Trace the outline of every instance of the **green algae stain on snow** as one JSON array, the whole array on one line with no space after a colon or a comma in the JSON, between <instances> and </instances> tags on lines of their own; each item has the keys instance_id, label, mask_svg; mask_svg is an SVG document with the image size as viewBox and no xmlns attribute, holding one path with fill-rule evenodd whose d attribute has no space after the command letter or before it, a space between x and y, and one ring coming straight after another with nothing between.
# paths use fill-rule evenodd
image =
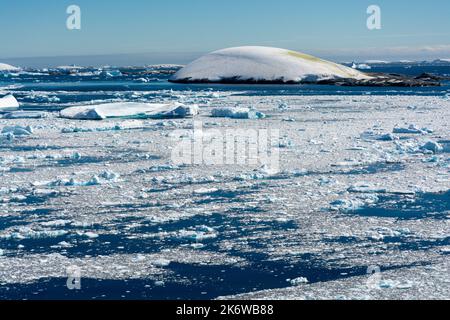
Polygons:
<instances>
[{"instance_id":1,"label":"green algae stain on snow","mask_svg":"<svg viewBox=\"0 0 450 320\"><path fill-rule=\"evenodd\" d=\"M342 67L335 63L324 60L321 59L310 55L295 51L289 50L288 49L287 53L290 57L291 56L316 63L325 64L334 69L335 72L339 74L340 72L345 77L351 78L355 75L350 72L349 72Z\"/></svg>"}]
</instances>

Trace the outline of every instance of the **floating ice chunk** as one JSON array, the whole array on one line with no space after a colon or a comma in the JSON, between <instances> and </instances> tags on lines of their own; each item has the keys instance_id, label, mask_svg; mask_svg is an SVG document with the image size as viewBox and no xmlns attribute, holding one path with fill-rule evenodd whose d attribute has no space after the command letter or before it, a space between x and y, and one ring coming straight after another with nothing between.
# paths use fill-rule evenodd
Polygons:
<instances>
[{"instance_id":1,"label":"floating ice chunk","mask_svg":"<svg viewBox=\"0 0 450 320\"><path fill-rule=\"evenodd\" d=\"M190 117L198 114L198 105L186 105L178 103L156 104L128 102L124 102L122 103L109 103L97 105L89 105L72 107L65 109L60 112L60 116L64 118L84 120L101 120L107 118L138 118L142 119L149 118L155 119L168 118L181 118Z\"/></svg>"},{"instance_id":2,"label":"floating ice chunk","mask_svg":"<svg viewBox=\"0 0 450 320\"><path fill-rule=\"evenodd\" d=\"M86 232L82 234L84 235L82 236L84 236L91 239L97 238L100 236L96 233L92 232Z\"/></svg>"},{"instance_id":3,"label":"floating ice chunk","mask_svg":"<svg viewBox=\"0 0 450 320\"><path fill-rule=\"evenodd\" d=\"M287 279L288 283L289 281L291 285L296 286L303 284L307 284L309 282L307 278L303 277L297 277L299 278L291 279Z\"/></svg>"},{"instance_id":4,"label":"floating ice chunk","mask_svg":"<svg viewBox=\"0 0 450 320\"><path fill-rule=\"evenodd\" d=\"M444 149L442 145L437 142L433 141L429 141L420 147L421 150L426 150L430 151L434 153L438 153L443 151Z\"/></svg>"},{"instance_id":5,"label":"floating ice chunk","mask_svg":"<svg viewBox=\"0 0 450 320\"><path fill-rule=\"evenodd\" d=\"M62 241L58 243L58 247L65 248L69 248L74 246L70 243L65 241Z\"/></svg>"},{"instance_id":6,"label":"floating ice chunk","mask_svg":"<svg viewBox=\"0 0 450 320\"><path fill-rule=\"evenodd\" d=\"M105 71L104 74L107 77L120 77L124 75L118 70L107 70L109 71Z\"/></svg>"},{"instance_id":7,"label":"floating ice chunk","mask_svg":"<svg viewBox=\"0 0 450 320\"><path fill-rule=\"evenodd\" d=\"M120 175L114 172L109 171L105 171L99 176L102 178L106 180L117 181L117 180L120 176Z\"/></svg>"},{"instance_id":8,"label":"floating ice chunk","mask_svg":"<svg viewBox=\"0 0 450 320\"><path fill-rule=\"evenodd\" d=\"M278 106L278 108L282 110L286 110L290 108L289 107L287 103L283 102L281 102Z\"/></svg>"},{"instance_id":9,"label":"floating ice chunk","mask_svg":"<svg viewBox=\"0 0 450 320\"><path fill-rule=\"evenodd\" d=\"M160 280L158 280L154 282L155 286L160 287L164 286L165 284L165 282Z\"/></svg>"},{"instance_id":10,"label":"floating ice chunk","mask_svg":"<svg viewBox=\"0 0 450 320\"><path fill-rule=\"evenodd\" d=\"M441 248L440 251L442 254L450 254L450 246L448 246Z\"/></svg>"},{"instance_id":11,"label":"floating ice chunk","mask_svg":"<svg viewBox=\"0 0 450 320\"><path fill-rule=\"evenodd\" d=\"M199 188L201 189L194 190L194 194L200 194L198 195L213 193L218 191L220 189L214 188Z\"/></svg>"},{"instance_id":12,"label":"floating ice chunk","mask_svg":"<svg viewBox=\"0 0 450 320\"><path fill-rule=\"evenodd\" d=\"M206 226L201 226L199 227L198 227L194 230L180 230L178 233L178 238L185 239L187 239L195 241L202 241L208 239L212 239L217 237L217 234L214 229L211 228Z\"/></svg>"},{"instance_id":13,"label":"floating ice chunk","mask_svg":"<svg viewBox=\"0 0 450 320\"><path fill-rule=\"evenodd\" d=\"M408 128L398 127L397 127L393 129L393 133L400 134L428 134L433 132L433 130L427 128L423 128L421 129L417 127L413 124L411 124Z\"/></svg>"},{"instance_id":14,"label":"floating ice chunk","mask_svg":"<svg viewBox=\"0 0 450 320\"><path fill-rule=\"evenodd\" d=\"M357 193L385 193L386 191L386 189L384 188L380 188L374 187L368 184L363 183L359 183L349 187L347 190L348 192Z\"/></svg>"},{"instance_id":15,"label":"floating ice chunk","mask_svg":"<svg viewBox=\"0 0 450 320\"><path fill-rule=\"evenodd\" d=\"M266 117L265 114L250 108L244 108L238 107L240 108L217 108L212 110L211 115L213 117L231 118L236 119L261 119Z\"/></svg>"},{"instance_id":16,"label":"floating ice chunk","mask_svg":"<svg viewBox=\"0 0 450 320\"><path fill-rule=\"evenodd\" d=\"M18 111L14 112L11 112L4 115L3 118L8 119L35 119L44 118L48 116L48 112L34 111Z\"/></svg>"},{"instance_id":17,"label":"floating ice chunk","mask_svg":"<svg viewBox=\"0 0 450 320\"><path fill-rule=\"evenodd\" d=\"M70 223L71 223L71 220L67 220L59 219L60 220L55 220L43 222L41 224L42 226L51 227L61 227L65 226Z\"/></svg>"},{"instance_id":18,"label":"floating ice chunk","mask_svg":"<svg viewBox=\"0 0 450 320\"><path fill-rule=\"evenodd\" d=\"M17 110L19 108L19 104L13 95L10 94L0 98L0 112L11 111Z\"/></svg>"},{"instance_id":19,"label":"floating ice chunk","mask_svg":"<svg viewBox=\"0 0 450 320\"><path fill-rule=\"evenodd\" d=\"M157 259L151 262L152 265L156 267L166 267L170 265L171 261L166 259L164 259L160 258L162 259Z\"/></svg>"},{"instance_id":20,"label":"floating ice chunk","mask_svg":"<svg viewBox=\"0 0 450 320\"><path fill-rule=\"evenodd\" d=\"M55 238L63 236L68 234L68 231L62 230L34 230L28 227L20 227L16 230L18 231L13 231L8 233L1 236L0 237L7 239L14 239L18 240L27 239L34 239L51 238Z\"/></svg>"},{"instance_id":21,"label":"floating ice chunk","mask_svg":"<svg viewBox=\"0 0 450 320\"><path fill-rule=\"evenodd\" d=\"M82 155L78 152L76 152L71 155L71 159L76 160L80 160L82 157Z\"/></svg>"},{"instance_id":22,"label":"floating ice chunk","mask_svg":"<svg viewBox=\"0 0 450 320\"><path fill-rule=\"evenodd\" d=\"M94 175L92 178L86 181L78 181L73 178L69 179L59 179L51 181L37 181L32 184L35 186L49 186L53 187L58 186L91 186L100 185L101 183L100 179L98 176Z\"/></svg>"},{"instance_id":23,"label":"floating ice chunk","mask_svg":"<svg viewBox=\"0 0 450 320\"><path fill-rule=\"evenodd\" d=\"M383 141L391 141L395 140L395 136L393 134L389 133L381 135L378 138L378 140Z\"/></svg>"},{"instance_id":24,"label":"floating ice chunk","mask_svg":"<svg viewBox=\"0 0 450 320\"><path fill-rule=\"evenodd\" d=\"M344 211L352 211L357 210L363 207L364 203L364 202L360 200L344 199L339 199L332 202L331 203L331 210Z\"/></svg>"},{"instance_id":25,"label":"floating ice chunk","mask_svg":"<svg viewBox=\"0 0 450 320\"><path fill-rule=\"evenodd\" d=\"M294 177L298 177L305 176L309 174L309 171L306 169L294 169L294 170L286 172L285 173L292 175Z\"/></svg>"},{"instance_id":26,"label":"floating ice chunk","mask_svg":"<svg viewBox=\"0 0 450 320\"><path fill-rule=\"evenodd\" d=\"M33 134L33 130L31 126L24 127L20 126L7 126L2 129L2 134L12 134L15 136L28 136Z\"/></svg>"},{"instance_id":27,"label":"floating ice chunk","mask_svg":"<svg viewBox=\"0 0 450 320\"><path fill-rule=\"evenodd\" d=\"M370 70L372 67L369 65L364 63L360 64L357 64L353 63L352 66L353 69L366 70Z\"/></svg>"}]
</instances>

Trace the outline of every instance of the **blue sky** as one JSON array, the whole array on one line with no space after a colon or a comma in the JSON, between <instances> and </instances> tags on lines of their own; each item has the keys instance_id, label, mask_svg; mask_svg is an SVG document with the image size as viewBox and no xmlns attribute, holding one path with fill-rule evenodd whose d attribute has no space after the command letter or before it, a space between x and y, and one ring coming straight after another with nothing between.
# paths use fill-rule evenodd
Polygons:
<instances>
[{"instance_id":1,"label":"blue sky","mask_svg":"<svg viewBox=\"0 0 450 320\"><path fill-rule=\"evenodd\" d=\"M24 57L111 55L111 59L120 59L127 55L132 62L139 62L143 59L158 60L157 63L168 62L184 62L202 53L231 46L250 45L274 46L297 50L335 60L344 61L356 59L415 59L450 58L450 0L421 1L391 0L344 0L340 1L326 0L305 1L297 0L268 1L264 0L133 0L121 1L93 0L16 0L0 0L0 38L3 43L0 47L0 60L9 61ZM380 5L382 12L382 29L370 31L366 26L366 8L372 4ZM66 30L66 8L72 4L80 6L82 14L81 30Z\"/></svg>"}]
</instances>

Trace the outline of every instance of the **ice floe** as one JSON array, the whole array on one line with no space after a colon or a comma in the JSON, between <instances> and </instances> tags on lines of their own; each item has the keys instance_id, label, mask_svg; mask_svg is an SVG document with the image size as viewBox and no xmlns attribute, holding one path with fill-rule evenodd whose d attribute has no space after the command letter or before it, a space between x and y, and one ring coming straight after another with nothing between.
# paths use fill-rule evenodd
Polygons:
<instances>
[{"instance_id":1,"label":"ice floe","mask_svg":"<svg viewBox=\"0 0 450 320\"><path fill-rule=\"evenodd\" d=\"M102 120L108 118L138 118L142 119L149 118L157 119L166 118L181 118L195 116L198 112L198 105L185 105L178 103L158 104L127 102L122 103L111 103L95 105L89 105L66 108L59 113L61 117L70 119L89 120Z\"/></svg>"},{"instance_id":2,"label":"ice floe","mask_svg":"<svg viewBox=\"0 0 450 320\"><path fill-rule=\"evenodd\" d=\"M14 135L15 136L29 136L33 134L33 128L30 126L22 127L24 126L6 126L5 128L4 126L1 132L3 135L10 134Z\"/></svg>"},{"instance_id":3,"label":"ice floe","mask_svg":"<svg viewBox=\"0 0 450 320\"><path fill-rule=\"evenodd\" d=\"M296 286L303 284L307 284L309 282L307 278L303 277L299 277L297 278L291 279L287 279L287 280L291 285Z\"/></svg>"},{"instance_id":4,"label":"ice floe","mask_svg":"<svg viewBox=\"0 0 450 320\"><path fill-rule=\"evenodd\" d=\"M420 147L420 149L425 150L432 151L430 152L436 153L440 152L444 150L443 146L437 142L433 141L428 141Z\"/></svg>"},{"instance_id":5,"label":"ice floe","mask_svg":"<svg viewBox=\"0 0 450 320\"><path fill-rule=\"evenodd\" d=\"M13 111L15 112L10 112L3 115L2 118L5 119L37 119L49 117L49 113L48 112L38 111Z\"/></svg>"},{"instance_id":6,"label":"ice floe","mask_svg":"<svg viewBox=\"0 0 450 320\"><path fill-rule=\"evenodd\" d=\"M433 133L433 130L426 128L418 128L416 125L412 124L407 127L397 127L393 129L393 133L402 134L426 134Z\"/></svg>"},{"instance_id":7,"label":"ice floe","mask_svg":"<svg viewBox=\"0 0 450 320\"><path fill-rule=\"evenodd\" d=\"M18 102L13 95L10 94L3 97L0 97L0 112L11 111L18 110L19 108L19 104Z\"/></svg>"}]
</instances>

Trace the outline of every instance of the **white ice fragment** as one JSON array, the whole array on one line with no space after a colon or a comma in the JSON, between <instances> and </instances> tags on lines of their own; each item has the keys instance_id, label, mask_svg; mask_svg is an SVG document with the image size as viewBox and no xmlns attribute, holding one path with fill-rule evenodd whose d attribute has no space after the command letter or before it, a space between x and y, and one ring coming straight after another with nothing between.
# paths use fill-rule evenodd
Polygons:
<instances>
[{"instance_id":1,"label":"white ice fragment","mask_svg":"<svg viewBox=\"0 0 450 320\"><path fill-rule=\"evenodd\" d=\"M433 130L426 128L418 128L416 125L412 124L408 126L410 127L405 128L403 127L396 127L393 129L393 133L400 134L428 134L433 132Z\"/></svg>"},{"instance_id":2,"label":"white ice fragment","mask_svg":"<svg viewBox=\"0 0 450 320\"><path fill-rule=\"evenodd\" d=\"M120 175L114 172L110 171L104 171L101 175L100 173L100 177L106 180L115 181L120 177Z\"/></svg>"},{"instance_id":3,"label":"white ice fragment","mask_svg":"<svg viewBox=\"0 0 450 320\"><path fill-rule=\"evenodd\" d=\"M198 195L204 194L213 193L218 191L218 189L216 188L199 188L201 189L194 190L194 194L200 194Z\"/></svg>"},{"instance_id":4,"label":"white ice fragment","mask_svg":"<svg viewBox=\"0 0 450 320\"><path fill-rule=\"evenodd\" d=\"M76 152L72 154L71 158L74 160L80 160L82 157L80 153L78 152Z\"/></svg>"},{"instance_id":5,"label":"white ice fragment","mask_svg":"<svg viewBox=\"0 0 450 320\"><path fill-rule=\"evenodd\" d=\"M48 112L34 111L14 111L16 112L11 112L4 115L3 118L8 119L35 119L44 118L48 116Z\"/></svg>"},{"instance_id":6,"label":"white ice fragment","mask_svg":"<svg viewBox=\"0 0 450 320\"><path fill-rule=\"evenodd\" d=\"M64 241L62 241L58 243L58 246L62 248L69 248L73 246L71 243Z\"/></svg>"},{"instance_id":7,"label":"white ice fragment","mask_svg":"<svg viewBox=\"0 0 450 320\"><path fill-rule=\"evenodd\" d=\"M213 229L209 227L205 226L201 226L199 227L198 227L194 230L180 230L178 233L178 238L185 239L187 239L195 241L202 241L208 239L212 239L217 237L217 232Z\"/></svg>"},{"instance_id":8,"label":"white ice fragment","mask_svg":"<svg viewBox=\"0 0 450 320\"><path fill-rule=\"evenodd\" d=\"M437 142L433 141L430 140L420 147L421 150L426 150L430 151L434 153L438 153L443 151L444 147Z\"/></svg>"},{"instance_id":9,"label":"white ice fragment","mask_svg":"<svg viewBox=\"0 0 450 320\"><path fill-rule=\"evenodd\" d=\"M360 64L353 63L352 66L353 69L365 70L369 70L373 68L369 65L364 63Z\"/></svg>"},{"instance_id":10,"label":"white ice fragment","mask_svg":"<svg viewBox=\"0 0 450 320\"><path fill-rule=\"evenodd\" d=\"M17 110L19 108L19 104L13 95L10 94L0 98L0 112L11 111Z\"/></svg>"},{"instance_id":11,"label":"white ice fragment","mask_svg":"<svg viewBox=\"0 0 450 320\"><path fill-rule=\"evenodd\" d=\"M220 108L212 109L211 114L212 117L217 117L237 119L261 119L266 117L265 114L260 112L253 109L247 108L237 107L235 108Z\"/></svg>"},{"instance_id":12,"label":"white ice fragment","mask_svg":"<svg viewBox=\"0 0 450 320\"><path fill-rule=\"evenodd\" d=\"M82 235L86 237L92 239L97 238L100 236L96 233L92 232L84 232Z\"/></svg>"},{"instance_id":13,"label":"white ice fragment","mask_svg":"<svg viewBox=\"0 0 450 320\"><path fill-rule=\"evenodd\" d=\"M156 119L167 118L181 118L190 117L198 114L198 105L187 105L176 103L157 104L128 102L122 102L120 103L110 103L95 105L86 105L67 108L61 111L59 115L63 118L85 120L101 120L107 118L137 118L141 119L150 118Z\"/></svg>"},{"instance_id":14,"label":"white ice fragment","mask_svg":"<svg viewBox=\"0 0 450 320\"><path fill-rule=\"evenodd\" d=\"M107 77L121 77L123 74L119 71L121 70L106 70L108 71L104 71L103 74L104 75Z\"/></svg>"},{"instance_id":15,"label":"white ice fragment","mask_svg":"<svg viewBox=\"0 0 450 320\"><path fill-rule=\"evenodd\" d=\"M60 219L59 220L55 220L43 222L41 224L42 226L51 227L62 227L72 222L70 220L66 220Z\"/></svg>"},{"instance_id":16,"label":"white ice fragment","mask_svg":"<svg viewBox=\"0 0 450 320\"><path fill-rule=\"evenodd\" d=\"M309 282L307 278L303 277L297 277L299 278L291 279L287 279L288 283L289 281L291 285L296 286L303 284L307 284Z\"/></svg>"},{"instance_id":17,"label":"white ice fragment","mask_svg":"<svg viewBox=\"0 0 450 320\"><path fill-rule=\"evenodd\" d=\"M364 202L360 200L344 199L339 199L330 203L331 207L331 210L346 211L354 211L359 209L364 206Z\"/></svg>"},{"instance_id":18,"label":"white ice fragment","mask_svg":"<svg viewBox=\"0 0 450 320\"><path fill-rule=\"evenodd\" d=\"M291 173L294 177L298 177L308 175L309 171L306 169L293 169Z\"/></svg>"},{"instance_id":19,"label":"white ice fragment","mask_svg":"<svg viewBox=\"0 0 450 320\"><path fill-rule=\"evenodd\" d=\"M171 261L166 259L160 258L162 259L157 259L152 261L151 264L156 267L166 267L170 265Z\"/></svg>"},{"instance_id":20,"label":"white ice fragment","mask_svg":"<svg viewBox=\"0 0 450 320\"><path fill-rule=\"evenodd\" d=\"M358 183L351 186L347 189L348 192L357 193L385 193L386 191L386 189L384 188L380 188L369 185L371 184L362 183Z\"/></svg>"},{"instance_id":21,"label":"white ice fragment","mask_svg":"<svg viewBox=\"0 0 450 320\"><path fill-rule=\"evenodd\" d=\"M24 127L20 126L7 126L2 129L2 134L11 134L15 136L28 136L33 134L33 130L31 126Z\"/></svg>"}]
</instances>

